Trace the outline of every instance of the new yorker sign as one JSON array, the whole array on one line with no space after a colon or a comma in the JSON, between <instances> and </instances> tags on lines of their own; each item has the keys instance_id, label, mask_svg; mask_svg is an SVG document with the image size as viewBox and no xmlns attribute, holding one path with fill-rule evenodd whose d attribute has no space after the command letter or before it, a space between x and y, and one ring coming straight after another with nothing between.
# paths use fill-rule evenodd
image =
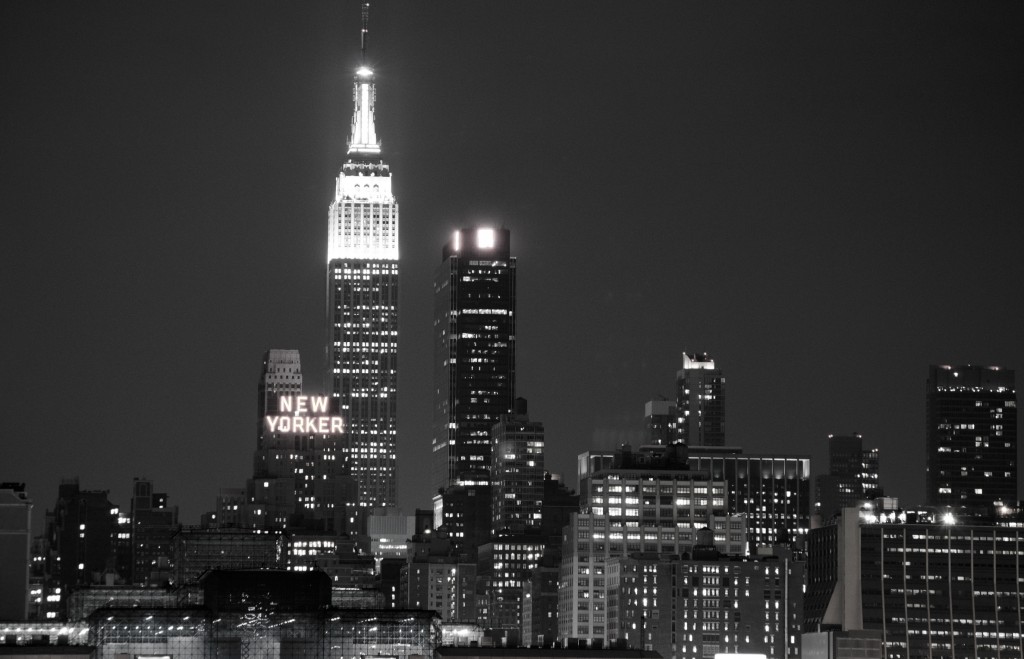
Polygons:
<instances>
[{"instance_id":1,"label":"new yorker sign","mask_svg":"<svg viewBox=\"0 0 1024 659\"><path fill-rule=\"evenodd\" d=\"M265 415L265 423L270 432L287 433L340 434L344 433L342 417L331 415L329 411L329 404L330 398L326 396L299 396L279 396L278 401L278 415Z\"/></svg>"}]
</instances>

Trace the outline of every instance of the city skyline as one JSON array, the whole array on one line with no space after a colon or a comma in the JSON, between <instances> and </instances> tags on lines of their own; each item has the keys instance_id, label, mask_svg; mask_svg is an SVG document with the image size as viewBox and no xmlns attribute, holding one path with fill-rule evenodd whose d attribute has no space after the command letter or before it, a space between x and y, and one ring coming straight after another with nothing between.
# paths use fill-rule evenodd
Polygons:
<instances>
[{"instance_id":1,"label":"city skyline","mask_svg":"<svg viewBox=\"0 0 1024 659\"><path fill-rule=\"evenodd\" d=\"M641 12L627 7L375 4L368 51L379 94L377 125L403 208L398 460L399 505L427 508L433 368L431 271L451 230L480 223L509 229L518 260L517 390L547 429L546 465L572 482L575 454L642 438L644 402L671 394L682 351L709 352L728 379L726 442L749 452L811 453L815 474L823 473L828 435L859 432L881 450L881 484L910 504L924 502L925 384L929 364L1023 365L1019 290L1024 290L1024 190L1022 9L1015 5L901 7L652 5ZM6 87L2 203L11 231L2 249L8 322L4 398L11 420L0 481L27 481L36 523L55 500L59 478L79 476L84 490L111 489L110 500L126 506L134 475L151 479L191 523L213 506L217 490L243 482L249 469L259 356L272 347L301 350L309 384L322 381L324 219L350 127L352 70L358 65L358 2L263 8L226 4L185 13L173 7L6 4L1 9Z\"/></svg>"}]
</instances>

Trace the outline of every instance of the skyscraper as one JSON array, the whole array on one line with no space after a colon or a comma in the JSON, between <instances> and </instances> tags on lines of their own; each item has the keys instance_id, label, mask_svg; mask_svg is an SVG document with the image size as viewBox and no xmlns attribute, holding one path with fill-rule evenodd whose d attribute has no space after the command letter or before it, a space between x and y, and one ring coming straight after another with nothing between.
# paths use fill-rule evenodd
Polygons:
<instances>
[{"instance_id":1,"label":"skyscraper","mask_svg":"<svg viewBox=\"0 0 1024 659\"><path fill-rule=\"evenodd\" d=\"M683 353L682 369L677 373L677 396L676 405L678 438L691 447L725 445L724 422L724 380L720 369L716 368L713 360L706 354L695 354Z\"/></svg>"},{"instance_id":2,"label":"skyscraper","mask_svg":"<svg viewBox=\"0 0 1024 659\"><path fill-rule=\"evenodd\" d=\"M257 418L257 448L262 450L265 437L270 434L265 421L266 416L278 413L277 398L282 395L298 395L302 393L302 379L300 354L298 350L271 349L264 353L262 371L258 385Z\"/></svg>"},{"instance_id":3,"label":"skyscraper","mask_svg":"<svg viewBox=\"0 0 1024 659\"><path fill-rule=\"evenodd\" d=\"M365 64L366 15L364 6L362 37L363 65L356 70L353 95L354 105L347 159L336 181L335 197L330 206L327 267L328 392L338 400L340 413L346 419L346 446L351 474L357 483L359 504L365 507L395 505L396 489L398 282L398 205L392 193L390 166L381 159L381 144L377 137L374 118L376 96L373 70Z\"/></svg>"},{"instance_id":4,"label":"skyscraper","mask_svg":"<svg viewBox=\"0 0 1024 659\"><path fill-rule=\"evenodd\" d=\"M492 429L492 503L491 508L493 537L512 535L540 528L544 498L544 428L542 423L529 420L526 399L516 398L513 413L502 415Z\"/></svg>"},{"instance_id":5,"label":"skyscraper","mask_svg":"<svg viewBox=\"0 0 1024 659\"><path fill-rule=\"evenodd\" d=\"M1014 371L994 366L929 366L926 400L927 446L926 491L929 505L989 507L998 500L1007 504L1017 500L1017 416Z\"/></svg>"},{"instance_id":6,"label":"skyscraper","mask_svg":"<svg viewBox=\"0 0 1024 659\"><path fill-rule=\"evenodd\" d=\"M816 511L826 518L838 513L842 508L879 497L882 493L879 483L879 452L878 448L864 449L862 436L855 433L849 436L829 435L829 474L819 475L816 480Z\"/></svg>"},{"instance_id":7,"label":"skyscraper","mask_svg":"<svg viewBox=\"0 0 1024 659\"><path fill-rule=\"evenodd\" d=\"M244 503L233 501L234 495L227 493L226 506L218 506L219 525L231 524L267 530L305 530L338 532L349 530L353 523L355 490L337 434L314 432L305 427L297 428L296 420L304 419L297 408L297 402L318 398L328 408L326 397L303 396L300 353L295 350L272 349L265 353L258 389L258 404L260 429L253 461L253 477L247 481ZM317 412L334 414L335 410L324 409Z\"/></svg>"},{"instance_id":8,"label":"skyscraper","mask_svg":"<svg viewBox=\"0 0 1024 659\"><path fill-rule=\"evenodd\" d=\"M433 487L438 490L457 484L489 483L491 460L490 431L501 415L511 411L515 387L516 261L510 254L510 237L507 229L477 227L457 230L442 251L442 263L435 275L435 401L432 448L433 456Z\"/></svg>"}]
</instances>

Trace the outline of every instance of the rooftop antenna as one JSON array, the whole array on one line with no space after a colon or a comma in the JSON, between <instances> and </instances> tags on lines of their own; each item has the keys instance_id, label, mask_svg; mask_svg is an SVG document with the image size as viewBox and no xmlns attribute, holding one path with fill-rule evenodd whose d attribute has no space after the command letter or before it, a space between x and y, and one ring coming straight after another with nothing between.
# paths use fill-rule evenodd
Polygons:
<instances>
[{"instance_id":1,"label":"rooftop antenna","mask_svg":"<svg viewBox=\"0 0 1024 659\"><path fill-rule=\"evenodd\" d=\"M365 66L365 60L366 44L368 32L368 28L369 2L363 2L361 8L361 65Z\"/></svg>"}]
</instances>

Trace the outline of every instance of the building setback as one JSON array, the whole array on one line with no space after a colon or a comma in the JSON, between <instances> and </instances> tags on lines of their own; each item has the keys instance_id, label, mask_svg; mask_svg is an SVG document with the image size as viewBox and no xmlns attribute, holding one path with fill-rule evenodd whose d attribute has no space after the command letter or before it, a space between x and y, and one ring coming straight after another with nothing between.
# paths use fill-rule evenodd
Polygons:
<instances>
[{"instance_id":1,"label":"building setback","mask_svg":"<svg viewBox=\"0 0 1024 659\"><path fill-rule=\"evenodd\" d=\"M373 70L363 64L356 72L353 89L354 108L346 162L337 178L334 198L330 205L327 263L327 389L338 402L338 408L345 419L349 470L356 482L359 505L366 508L396 505L396 465L398 354L399 211L392 189L390 166L381 158L381 145L375 127L376 90ZM366 28L364 15L363 33L364 59Z\"/></svg>"},{"instance_id":2,"label":"building setback","mask_svg":"<svg viewBox=\"0 0 1024 659\"><path fill-rule=\"evenodd\" d=\"M996 501L1010 506L1018 500L1017 412L1014 371L996 366L933 366L929 367L926 396L926 441L927 459L926 492L928 505L937 506L965 506L991 508Z\"/></svg>"}]
</instances>

